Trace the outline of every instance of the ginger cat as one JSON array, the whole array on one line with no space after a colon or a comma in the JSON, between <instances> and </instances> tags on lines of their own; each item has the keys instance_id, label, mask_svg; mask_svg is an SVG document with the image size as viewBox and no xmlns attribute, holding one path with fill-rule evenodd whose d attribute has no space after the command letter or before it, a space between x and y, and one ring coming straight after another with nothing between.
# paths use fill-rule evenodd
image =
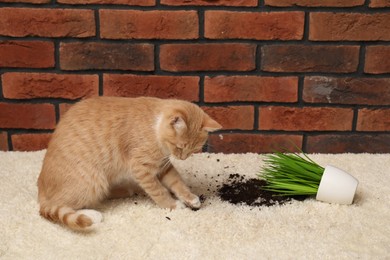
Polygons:
<instances>
[{"instance_id":1,"label":"ginger cat","mask_svg":"<svg viewBox=\"0 0 390 260\"><path fill-rule=\"evenodd\" d=\"M145 191L159 207L174 209L186 206L197 209L201 206L198 196L194 195L186 185L170 162L170 156L184 160L193 153L200 150L205 143L209 132L220 129L221 125L211 118L197 106L186 101L149 98L96 97L79 102L70 109L60 121L49 144L38 181L38 193L41 215L54 222L59 222L74 230L89 230L102 220L101 213L92 209L106 198L131 195L134 184ZM177 197L172 197L171 192Z\"/></svg>"}]
</instances>

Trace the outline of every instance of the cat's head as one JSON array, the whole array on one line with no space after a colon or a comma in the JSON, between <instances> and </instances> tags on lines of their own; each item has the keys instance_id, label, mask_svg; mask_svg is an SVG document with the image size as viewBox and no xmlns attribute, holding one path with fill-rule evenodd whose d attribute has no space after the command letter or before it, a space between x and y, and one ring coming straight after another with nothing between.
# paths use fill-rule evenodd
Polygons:
<instances>
[{"instance_id":1,"label":"cat's head","mask_svg":"<svg viewBox=\"0 0 390 260\"><path fill-rule=\"evenodd\" d=\"M184 160L194 153L200 151L207 140L208 134L210 132L217 131L223 127L197 106L188 102L173 101L171 105L166 107L158 119L157 126L157 130L160 142L169 153L178 159Z\"/></svg>"}]
</instances>

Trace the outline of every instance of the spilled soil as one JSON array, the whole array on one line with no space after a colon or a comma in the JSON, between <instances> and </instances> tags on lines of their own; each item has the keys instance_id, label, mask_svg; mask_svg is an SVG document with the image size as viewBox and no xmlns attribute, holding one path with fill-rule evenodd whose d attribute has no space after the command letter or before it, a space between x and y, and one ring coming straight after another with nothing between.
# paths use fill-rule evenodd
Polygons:
<instances>
[{"instance_id":1,"label":"spilled soil","mask_svg":"<svg viewBox=\"0 0 390 260\"><path fill-rule=\"evenodd\" d=\"M245 204L249 206L255 207L268 206L281 205L289 202L293 200L299 200L301 201L307 198L307 196L281 196L274 192L268 191L261 189L266 185L266 181L258 179L246 179L242 176L238 174L230 174L228 179L217 191L218 196L224 201L227 201L233 204Z\"/></svg>"}]
</instances>

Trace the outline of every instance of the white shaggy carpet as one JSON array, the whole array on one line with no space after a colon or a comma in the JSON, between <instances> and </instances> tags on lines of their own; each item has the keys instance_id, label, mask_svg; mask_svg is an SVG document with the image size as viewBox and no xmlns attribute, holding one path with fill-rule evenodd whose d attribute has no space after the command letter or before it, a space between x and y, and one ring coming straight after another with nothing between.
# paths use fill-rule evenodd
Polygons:
<instances>
[{"instance_id":1,"label":"white shaggy carpet","mask_svg":"<svg viewBox=\"0 0 390 260\"><path fill-rule=\"evenodd\" d=\"M322 165L330 164L340 167L358 178L360 182L354 204L349 206L327 204L310 199L302 202L295 201L281 206L255 208L233 205L221 201L212 191L232 173L237 173L254 177L262 165L262 156L254 154L238 155L206 154L198 154L185 161L175 163L196 194L202 194L207 198L199 212L186 209L171 211L157 208L148 198L142 196L106 202L101 209L104 216L104 221L95 232L87 234L74 233L58 225L53 224L41 218L38 213L36 181L45 151L24 153L16 152L0 152L0 258L5 259L260 259L390 259L390 154L356 154L322 155L311 155L312 158Z\"/></svg>"}]
</instances>

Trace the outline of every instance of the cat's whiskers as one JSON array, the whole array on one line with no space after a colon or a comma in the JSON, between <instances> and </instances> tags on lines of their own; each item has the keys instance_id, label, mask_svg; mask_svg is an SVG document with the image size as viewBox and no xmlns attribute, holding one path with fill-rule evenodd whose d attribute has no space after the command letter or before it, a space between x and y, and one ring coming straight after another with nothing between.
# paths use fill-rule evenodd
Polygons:
<instances>
[{"instance_id":1,"label":"cat's whiskers","mask_svg":"<svg viewBox=\"0 0 390 260\"><path fill-rule=\"evenodd\" d=\"M171 165L170 156L167 156L163 158L162 161L161 172L166 172L164 171L168 170Z\"/></svg>"}]
</instances>

